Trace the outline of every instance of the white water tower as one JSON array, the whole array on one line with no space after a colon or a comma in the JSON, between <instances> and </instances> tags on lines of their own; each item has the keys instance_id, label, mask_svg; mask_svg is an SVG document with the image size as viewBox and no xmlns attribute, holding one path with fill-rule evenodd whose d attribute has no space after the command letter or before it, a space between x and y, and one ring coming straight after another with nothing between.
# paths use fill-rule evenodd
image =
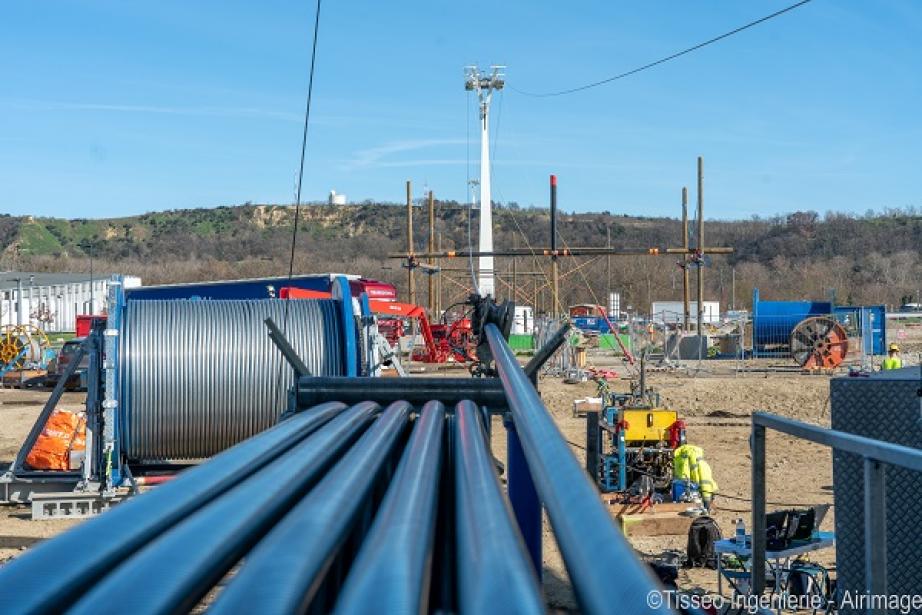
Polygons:
<instances>
[{"instance_id":1,"label":"white water tower","mask_svg":"<svg viewBox=\"0 0 922 615\"><path fill-rule=\"evenodd\" d=\"M329 205L347 205L347 198L345 194L337 194L335 190L331 190L329 194L328 201Z\"/></svg>"}]
</instances>

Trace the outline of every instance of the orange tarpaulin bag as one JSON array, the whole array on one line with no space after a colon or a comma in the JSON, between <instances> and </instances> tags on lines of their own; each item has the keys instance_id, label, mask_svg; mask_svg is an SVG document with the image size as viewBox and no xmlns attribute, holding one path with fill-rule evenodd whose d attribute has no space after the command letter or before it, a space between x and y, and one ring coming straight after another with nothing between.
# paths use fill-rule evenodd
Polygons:
<instances>
[{"instance_id":1,"label":"orange tarpaulin bag","mask_svg":"<svg viewBox=\"0 0 922 615\"><path fill-rule=\"evenodd\" d=\"M72 451L85 451L85 413L66 410L55 410L48 419L45 426L25 460L26 464L32 469L39 470L70 470L70 458Z\"/></svg>"}]
</instances>

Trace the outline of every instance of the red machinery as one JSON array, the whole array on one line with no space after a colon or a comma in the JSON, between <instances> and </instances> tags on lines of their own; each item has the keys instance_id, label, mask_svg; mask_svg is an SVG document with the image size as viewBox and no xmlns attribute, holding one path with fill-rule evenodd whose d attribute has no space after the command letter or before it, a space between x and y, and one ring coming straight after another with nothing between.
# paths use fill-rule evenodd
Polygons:
<instances>
[{"instance_id":1,"label":"red machinery","mask_svg":"<svg viewBox=\"0 0 922 615\"><path fill-rule=\"evenodd\" d=\"M438 362L444 362L450 356L460 363L477 360L475 352L476 343L473 333L470 319L462 318L450 324L439 324L430 326L441 355L446 357Z\"/></svg>"},{"instance_id":2,"label":"red machinery","mask_svg":"<svg viewBox=\"0 0 922 615\"><path fill-rule=\"evenodd\" d=\"M450 356L460 363L476 359L470 349L472 336L470 319L462 319L450 324L430 324L424 308L416 305L393 302L369 300L369 305L372 312L383 317L379 326L383 325L385 337L389 333L393 336L404 332L404 327L400 319L417 319L425 345L425 350L414 352L412 359L428 363L445 363ZM397 321L401 324L383 324Z\"/></svg>"},{"instance_id":3,"label":"red machinery","mask_svg":"<svg viewBox=\"0 0 922 615\"><path fill-rule=\"evenodd\" d=\"M425 346L424 350L415 351L412 356L412 360L428 363L445 363L450 357L461 363L476 360L470 319L464 318L449 325L445 324L430 325L425 309L417 305L401 303L395 301L369 299L369 307L372 312L382 317L379 321L379 329L392 345L396 344L405 331L403 319L417 319ZM330 293L291 287L283 287L279 293L281 299L304 299L331 298Z\"/></svg>"},{"instance_id":4,"label":"red machinery","mask_svg":"<svg viewBox=\"0 0 922 615\"><path fill-rule=\"evenodd\" d=\"M76 317L76 337L84 337L88 336L95 322L101 322L105 323L107 317L105 314L99 315L90 315L78 314Z\"/></svg>"}]
</instances>

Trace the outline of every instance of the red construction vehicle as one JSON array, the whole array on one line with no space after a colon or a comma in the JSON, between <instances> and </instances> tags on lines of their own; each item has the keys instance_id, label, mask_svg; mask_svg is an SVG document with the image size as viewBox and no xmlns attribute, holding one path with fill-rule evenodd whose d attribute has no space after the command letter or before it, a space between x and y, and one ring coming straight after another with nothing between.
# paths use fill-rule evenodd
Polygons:
<instances>
[{"instance_id":1,"label":"red construction vehicle","mask_svg":"<svg viewBox=\"0 0 922 615\"><path fill-rule=\"evenodd\" d=\"M405 330L403 321L408 318L417 320L424 343L424 349L413 351L412 360L428 363L446 363L450 357L461 363L476 360L470 320L466 318L447 324L430 325L425 309L417 305L401 303L394 301L368 299L371 312L380 316L379 329L392 345L398 343ZM283 287L278 294L281 299L304 299L331 298L330 293L291 287Z\"/></svg>"}]
</instances>

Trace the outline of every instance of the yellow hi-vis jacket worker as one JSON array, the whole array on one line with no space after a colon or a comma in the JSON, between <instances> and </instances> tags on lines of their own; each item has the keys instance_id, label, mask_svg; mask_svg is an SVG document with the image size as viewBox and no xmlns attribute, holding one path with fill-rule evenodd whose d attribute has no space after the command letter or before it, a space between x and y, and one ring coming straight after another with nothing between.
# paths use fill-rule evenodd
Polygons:
<instances>
[{"instance_id":1,"label":"yellow hi-vis jacket worker","mask_svg":"<svg viewBox=\"0 0 922 615\"><path fill-rule=\"evenodd\" d=\"M888 370L899 369L902 367L902 363L901 359L898 355L900 348L895 344L890 344L889 349L888 356L882 361L881 370Z\"/></svg>"},{"instance_id":2,"label":"yellow hi-vis jacket worker","mask_svg":"<svg viewBox=\"0 0 922 615\"><path fill-rule=\"evenodd\" d=\"M685 480L696 484L703 499L710 499L713 495L718 493L718 486L712 475L711 469L704 457L703 449L697 446L686 444L676 448L674 452L673 468L674 472L674 479Z\"/></svg>"}]
</instances>

